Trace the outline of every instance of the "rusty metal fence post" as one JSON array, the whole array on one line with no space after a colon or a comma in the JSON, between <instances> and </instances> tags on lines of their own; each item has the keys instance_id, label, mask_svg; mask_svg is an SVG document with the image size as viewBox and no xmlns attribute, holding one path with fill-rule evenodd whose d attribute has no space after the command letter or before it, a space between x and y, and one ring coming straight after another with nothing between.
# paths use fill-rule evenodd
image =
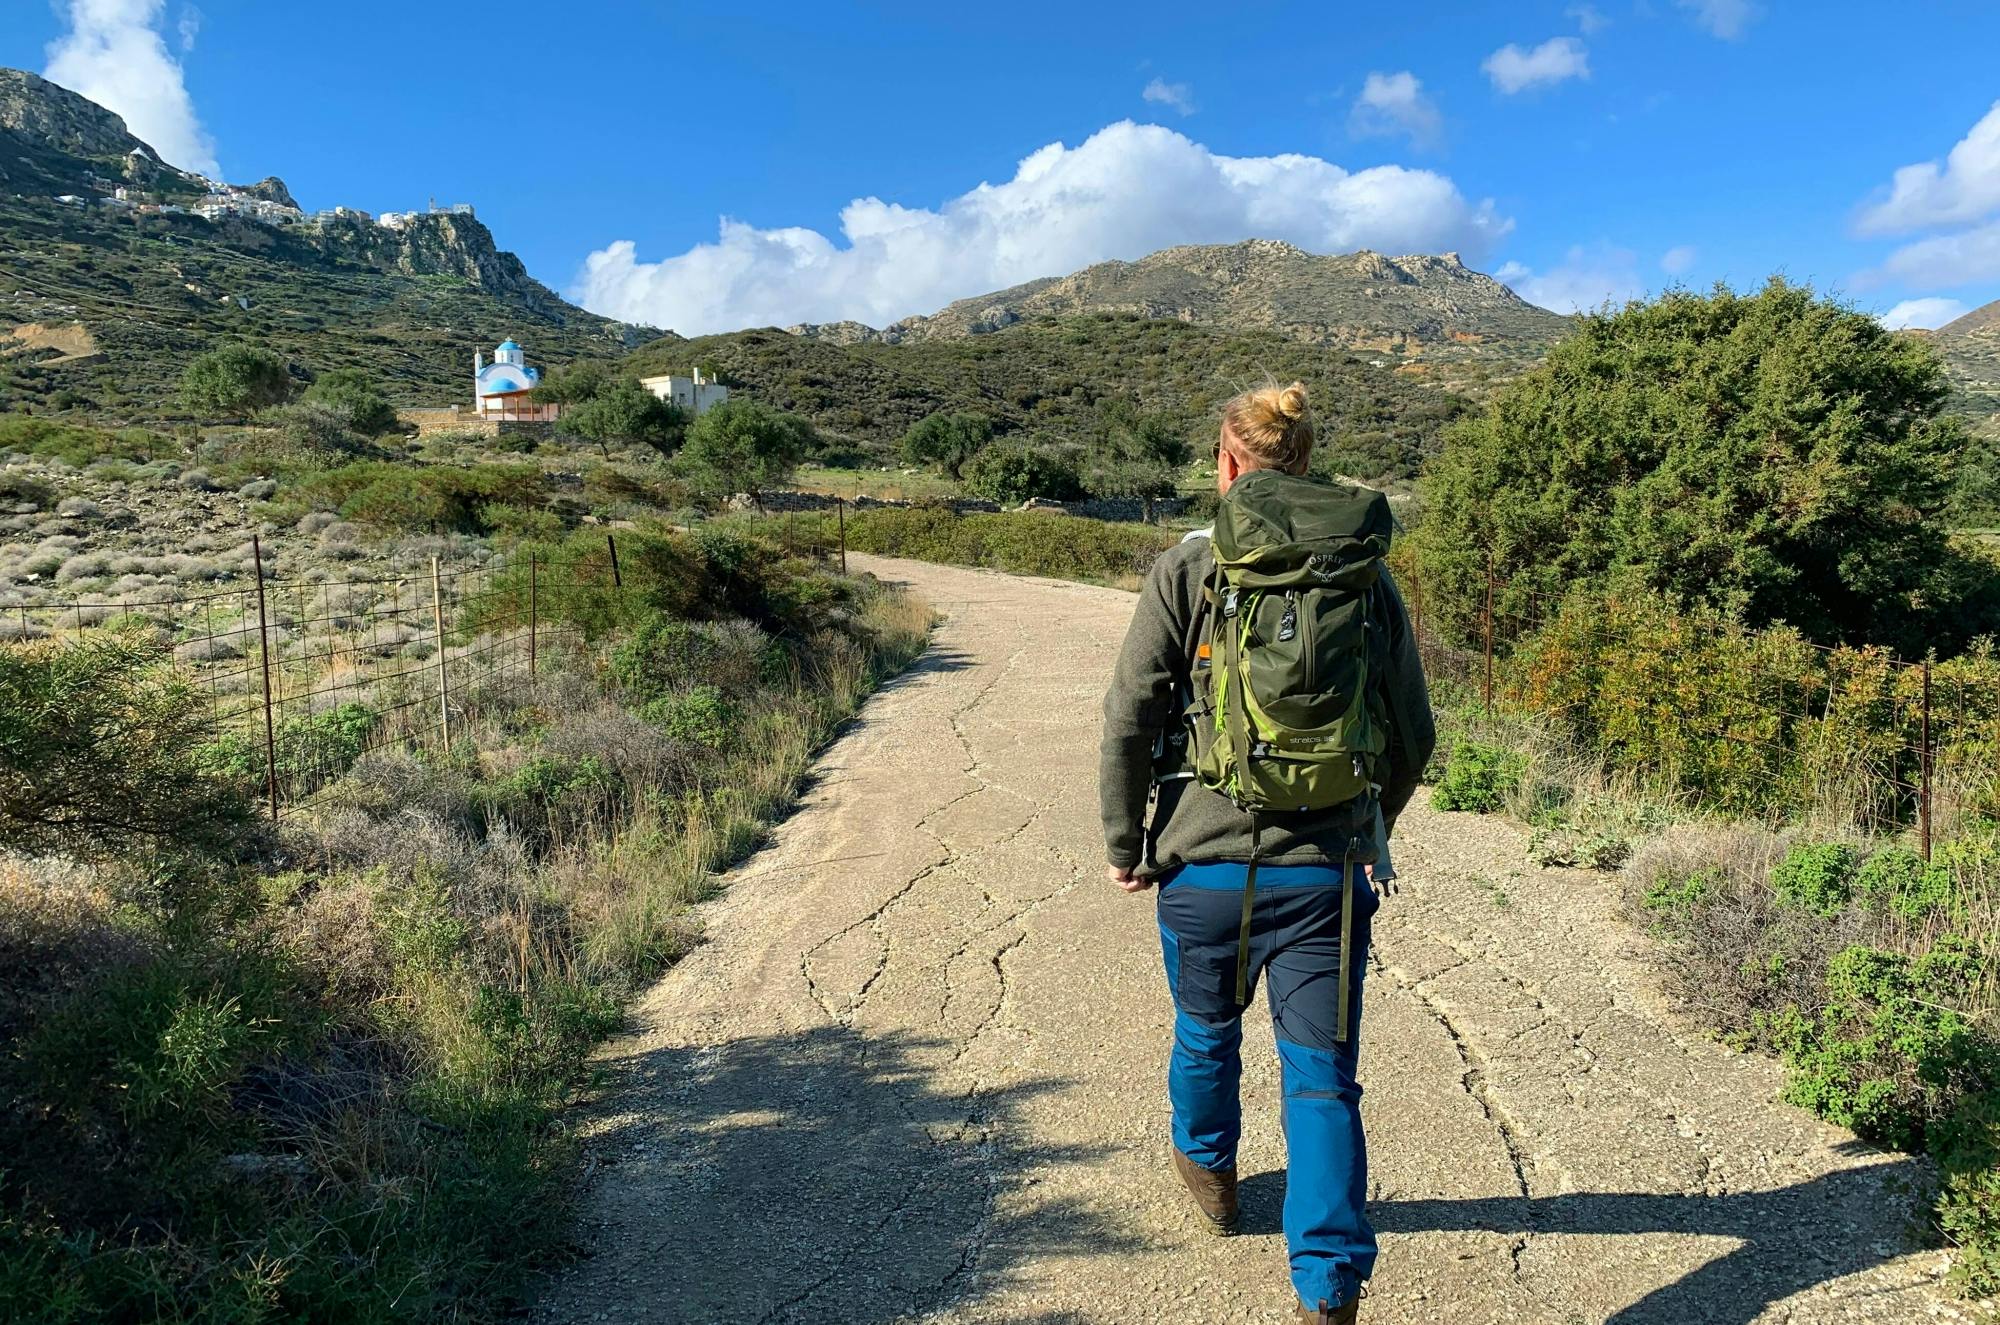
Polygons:
<instances>
[{"instance_id":1,"label":"rusty metal fence post","mask_svg":"<svg viewBox=\"0 0 2000 1325\"><path fill-rule=\"evenodd\" d=\"M438 659L438 676L440 688L440 728L442 743L441 750L448 754L450 742L449 733L448 686L447 654L442 601L441 572L439 558L434 555L432 562L434 625L436 635Z\"/></svg>"},{"instance_id":2,"label":"rusty metal fence post","mask_svg":"<svg viewBox=\"0 0 2000 1325\"><path fill-rule=\"evenodd\" d=\"M1920 853L1926 862L1931 861L1933 840L1932 810L1933 790L1932 707L1932 671L1930 658L1926 657L1921 666L1921 691L1918 810Z\"/></svg>"},{"instance_id":3,"label":"rusty metal fence post","mask_svg":"<svg viewBox=\"0 0 2000 1325\"><path fill-rule=\"evenodd\" d=\"M608 533L606 537L614 588L622 589L622 578L617 550L615 542L615 535Z\"/></svg>"},{"instance_id":4,"label":"rusty metal fence post","mask_svg":"<svg viewBox=\"0 0 2000 1325\"><path fill-rule=\"evenodd\" d=\"M538 557L531 552L530 557L529 649L529 668L531 677L537 674L538 662Z\"/></svg>"},{"instance_id":5,"label":"rusty metal fence post","mask_svg":"<svg viewBox=\"0 0 2000 1325\"><path fill-rule=\"evenodd\" d=\"M836 504L839 532L840 569L843 576L848 573L847 550L845 535L844 506L844 498L836 495Z\"/></svg>"},{"instance_id":6,"label":"rusty metal fence post","mask_svg":"<svg viewBox=\"0 0 2000 1325\"><path fill-rule=\"evenodd\" d=\"M273 695L270 664L270 647L263 562L260 537L253 533L253 566L256 579L256 598L259 634L264 726L267 760L267 791L269 814L275 822L279 817L273 707Z\"/></svg>"},{"instance_id":7,"label":"rusty metal fence post","mask_svg":"<svg viewBox=\"0 0 2000 1325\"><path fill-rule=\"evenodd\" d=\"M1490 553L1487 564L1486 583L1482 616L1483 652L1483 680L1482 689L1485 714L1490 720L1493 710L1494 617L1495 571Z\"/></svg>"}]
</instances>

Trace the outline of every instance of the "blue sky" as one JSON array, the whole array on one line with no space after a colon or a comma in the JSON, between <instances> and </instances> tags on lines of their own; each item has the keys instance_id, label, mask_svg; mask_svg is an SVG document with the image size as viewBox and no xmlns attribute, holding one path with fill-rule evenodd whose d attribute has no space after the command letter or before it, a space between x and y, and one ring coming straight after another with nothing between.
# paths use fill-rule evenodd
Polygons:
<instances>
[{"instance_id":1,"label":"blue sky","mask_svg":"<svg viewBox=\"0 0 2000 1325\"><path fill-rule=\"evenodd\" d=\"M232 181L279 173L308 208L344 203L376 211L467 200L539 278L605 312L694 332L849 316L877 324L999 286L1173 243L1276 236L1318 251L1456 249L1538 301L1563 309L1683 284L1751 286L1780 270L1898 319L1932 323L2000 295L2000 5L1978 1L1808 3L1804 0L1623 0L1375 5L800 4L735 7L601 2L471 7L351 0L338 8L249 0L6 0L0 63L38 70L112 106L178 165L216 161Z\"/></svg>"}]
</instances>

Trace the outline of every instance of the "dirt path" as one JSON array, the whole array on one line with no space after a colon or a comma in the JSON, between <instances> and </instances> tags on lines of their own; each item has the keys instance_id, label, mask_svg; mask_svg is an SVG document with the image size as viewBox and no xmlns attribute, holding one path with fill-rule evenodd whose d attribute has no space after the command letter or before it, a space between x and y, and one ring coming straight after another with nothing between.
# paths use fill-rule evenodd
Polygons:
<instances>
[{"instance_id":1,"label":"dirt path","mask_svg":"<svg viewBox=\"0 0 2000 1325\"><path fill-rule=\"evenodd\" d=\"M1150 897L1130 898L1102 882L1094 784L1098 704L1134 599L1114 590L875 560L866 567L911 584L948 615L926 660L873 701L826 758L805 806L709 909L710 941L668 974L637 1008L631 1033L606 1048L607 1090L591 1116L582 1237L592 1254L550 1285L536 1313L542 1321L779 1322L1233 1322L1289 1319L1280 1212L1283 1155L1268 1018L1253 1008L1245 1049L1247 1235L1224 1241L1199 1231L1168 1171L1163 1077L1170 1018ZM1918 1168L1775 1102L1775 1065L1730 1053L1671 1023L1615 907L1611 880L1526 864L1520 831L1502 822L1433 812L1419 802L1398 837L1404 889L1382 909L1365 1009L1363 1067L1381 1260L1364 1321L1715 1324L1959 1319L1936 1286L1943 1254L1905 1251Z\"/></svg>"}]
</instances>

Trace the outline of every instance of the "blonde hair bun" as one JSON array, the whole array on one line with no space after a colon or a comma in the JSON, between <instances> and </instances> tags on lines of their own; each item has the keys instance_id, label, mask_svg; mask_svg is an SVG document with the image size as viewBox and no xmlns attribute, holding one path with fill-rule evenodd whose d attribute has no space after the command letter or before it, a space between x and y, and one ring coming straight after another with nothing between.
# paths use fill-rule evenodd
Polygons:
<instances>
[{"instance_id":1,"label":"blonde hair bun","mask_svg":"<svg viewBox=\"0 0 2000 1325\"><path fill-rule=\"evenodd\" d=\"M1282 387L1272 380L1264 386L1243 392L1224 405L1222 422L1233 453L1250 468L1270 468L1302 473L1314 442L1314 428L1309 414L1306 387L1298 381Z\"/></svg>"}]
</instances>

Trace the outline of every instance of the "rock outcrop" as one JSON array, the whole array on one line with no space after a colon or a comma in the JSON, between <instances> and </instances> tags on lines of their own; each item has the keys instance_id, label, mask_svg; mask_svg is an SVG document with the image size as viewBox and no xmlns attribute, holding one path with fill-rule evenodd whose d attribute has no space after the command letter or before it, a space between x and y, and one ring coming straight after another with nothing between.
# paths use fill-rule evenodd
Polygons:
<instances>
[{"instance_id":1,"label":"rock outcrop","mask_svg":"<svg viewBox=\"0 0 2000 1325\"><path fill-rule=\"evenodd\" d=\"M1066 277L1038 279L1009 289L958 301L933 315L908 318L877 331L852 322L791 328L794 333L844 343L958 338L983 334L1035 317L1113 312L1245 330L1271 330L1300 341L1355 350L1449 357L1537 355L1568 331L1571 320L1528 303L1494 278L1466 266L1458 254L1390 256L1366 250L1343 255L1317 255L1280 241L1257 239L1235 244L1173 247L1132 262L1098 263Z\"/></svg>"}]
</instances>

